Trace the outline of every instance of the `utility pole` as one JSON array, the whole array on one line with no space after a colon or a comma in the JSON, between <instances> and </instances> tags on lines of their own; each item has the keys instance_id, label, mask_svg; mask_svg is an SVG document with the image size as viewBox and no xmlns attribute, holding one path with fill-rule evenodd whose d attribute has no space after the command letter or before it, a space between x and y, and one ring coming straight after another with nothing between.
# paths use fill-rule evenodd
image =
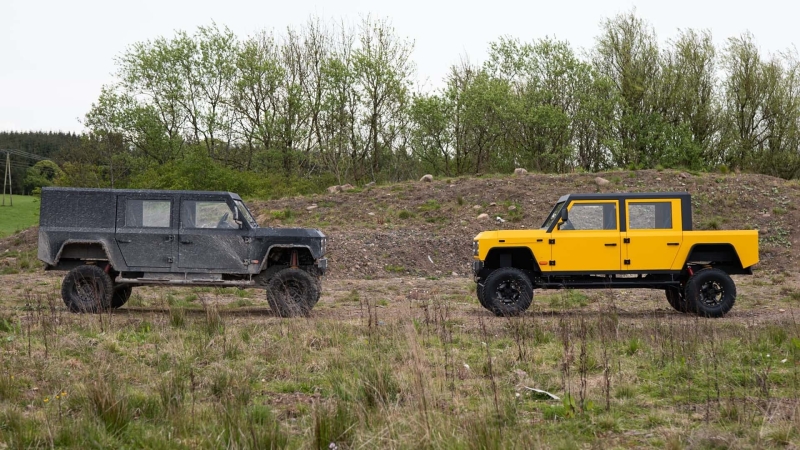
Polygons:
<instances>
[{"instance_id":1,"label":"utility pole","mask_svg":"<svg viewBox=\"0 0 800 450\"><path fill-rule=\"evenodd\" d=\"M13 206L13 195L11 181L11 171L10 156L10 152L6 151L6 165L4 173L3 198L2 196L2 206L5 206L5 201L6 179L9 186L10 206Z\"/></svg>"}]
</instances>

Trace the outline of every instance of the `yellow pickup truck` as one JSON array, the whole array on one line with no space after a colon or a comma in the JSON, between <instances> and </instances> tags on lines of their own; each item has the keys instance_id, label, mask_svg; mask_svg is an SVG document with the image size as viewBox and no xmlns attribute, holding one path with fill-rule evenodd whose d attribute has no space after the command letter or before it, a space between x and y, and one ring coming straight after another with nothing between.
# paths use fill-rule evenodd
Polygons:
<instances>
[{"instance_id":1,"label":"yellow pickup truck","mask_svg":"<svg viewBox=\"0 0 800 450\"><path fill-rule=\"evenodd\" d=\"M669 303L676 311L710 317L722 317L733 307L736 296L736 288L730 274L752 274L752 266L758 262L758 232L754 230L693 231L691 199L689 192L668 193L619 193L569 194L560 198L538 230L503 230L481 232L473 240L473 271L477 285L477 295L482 306L499 316L514 315L524 312L532 302L534 289L578 288L582 289L613 288L644 288L664 290Z\"/></svg>"}]
</instances>

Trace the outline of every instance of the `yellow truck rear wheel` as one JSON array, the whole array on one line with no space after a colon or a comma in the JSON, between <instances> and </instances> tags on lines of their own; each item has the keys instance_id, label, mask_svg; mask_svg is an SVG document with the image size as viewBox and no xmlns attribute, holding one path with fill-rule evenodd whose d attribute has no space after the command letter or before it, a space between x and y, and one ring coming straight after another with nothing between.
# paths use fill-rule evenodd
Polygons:
<instances>
[{"instance_id":1,"label":"yellow truck rear wheel","mask_svg":"<svg viewBox=\"0 0 800 450\"><path fill-rule=\"evenodd\" d=\"M736 290L735 283L727 273L719 269L713 268L706 268L695 273L688 280L685 292L687 302L698 315L705 317L711 317L715 318L724 316L734 305L736 297Z\"/></svg>"}]
</instances>

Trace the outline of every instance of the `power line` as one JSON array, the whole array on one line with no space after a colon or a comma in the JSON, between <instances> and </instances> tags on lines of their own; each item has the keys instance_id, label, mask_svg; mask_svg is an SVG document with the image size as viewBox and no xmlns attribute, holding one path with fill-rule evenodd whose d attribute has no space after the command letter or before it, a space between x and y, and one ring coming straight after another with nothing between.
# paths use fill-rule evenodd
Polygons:
<instances>
[{"instance_id":1,"label":"power line","mask_svg":"<svg viewBox=\"0 0 800 450\"><path fill-rule=\"evenodd\" d=\"M18 166L25 166L27 167L31 165L29 162L11 159L11 165ZM5 164L6 160L5 155L3 155L2 160L0 163ZM13 157L15 155L11 155L13 159Z\"/></svg>"},{"instance_id":2,"label":"power line","mask_svg":"<svg viewBox=\"0 0 800 450\"><path fill-rule=\"evenodd\" d=\"M25 160L15 159L15 155L11 155L11 164L13 165L24 166L28 166L33 165L33 162L29 160ZM0 153L2 159L1 163L5 164L6 160L5 154Z\"/></svg>"},{"instance_id":3,"label":"power line","mask_svg":"<svg viewBox=\"0 0 800 450\"><path fill-rule=\"evenodd\" d=\"M31 159L39 161L49 159L40 155L39 155L24 151L16 149L0 149L0 153L4 152L13 155L24 158Z\"/></svg>"}]
</instances>

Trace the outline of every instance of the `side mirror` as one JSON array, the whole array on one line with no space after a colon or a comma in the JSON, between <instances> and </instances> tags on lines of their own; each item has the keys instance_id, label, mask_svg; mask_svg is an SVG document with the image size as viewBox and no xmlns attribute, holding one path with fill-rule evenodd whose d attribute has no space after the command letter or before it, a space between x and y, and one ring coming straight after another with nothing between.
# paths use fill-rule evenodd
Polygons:
<instances>
[{"instance_id":1,"label":"side mirror","mask_svg":"<svg viewBox=\"0 0 800 450\"><path fill-rule=\"evenodd\" d=\"M560 212L559 215L559 221L557 224L556 229L561 230L563 225L568 222L568 211L566 206L564 206Z\"/></svg>"},{"instance_id":2,"label":"side mirror","mask_svg":"<svg viewBox=\"0 0 800 450\"><path fill-rule=\"evenodd\" d=\"M234 213L233 220L237 225L240 230L244 228L243 223L240 219L239 215L239 211L238 208L234 207L233 209Z\"/></svg>"}]
</instances>

